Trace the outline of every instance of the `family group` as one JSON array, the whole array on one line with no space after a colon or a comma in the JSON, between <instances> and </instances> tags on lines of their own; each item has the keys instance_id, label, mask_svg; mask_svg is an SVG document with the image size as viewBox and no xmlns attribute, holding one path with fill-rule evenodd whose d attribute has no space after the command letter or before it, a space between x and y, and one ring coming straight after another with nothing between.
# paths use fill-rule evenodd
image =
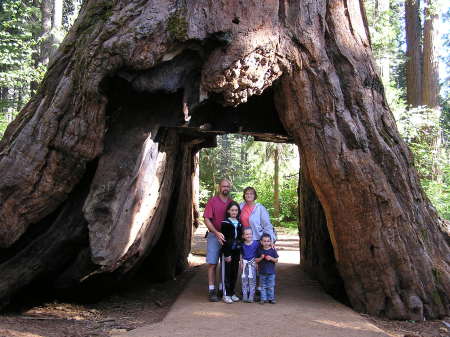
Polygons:
<instances>
[{"instance_id":1,"label":"family group","mask_svg":"<svg viewBox=\"0 0 450 337\"><path fill-rule=\"evenodd\" d=\"M206 261L208 265L208 280L209 284L208 295L209 300L213 302L219 301L219 293L222 297L224 302L229 303L241 301L235 290L239 272L241 269L242 291L242 301L249 303L257 301L262 304L267 303L275 304L275 265L278 261L278 255L275 247L276 235L268 213L264 206L256 202L257 196L256 190L252 187L245 188L243 192L243 202L239 204L230 198L231 183L224 178L219 185L219 193L210 199L206 205L204 213L205 224L208 228L207 239L207 254ZM220 258L222 258L222 285L216 289L216 270Z\"/></svg>"}]
</instances>

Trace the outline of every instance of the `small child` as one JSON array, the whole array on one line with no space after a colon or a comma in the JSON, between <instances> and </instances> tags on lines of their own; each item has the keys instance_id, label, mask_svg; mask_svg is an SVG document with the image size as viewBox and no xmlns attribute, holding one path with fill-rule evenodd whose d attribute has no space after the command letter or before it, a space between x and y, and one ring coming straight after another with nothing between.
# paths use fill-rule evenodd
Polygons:
<instances>
[{"instance_id":1,"label":"small child","mask_svg":"<svg viewBox=\"0 0 450 337\"><path fill-rule=\"evenodd\" d=\"M265 232L261 237L261 247L257 253L259 257L255 259L258 264L259 272L259 284L261 288L261 295L260 304L267 302L274 304L276 303L274 290L275 288L275 265L278 261L278 255L276 250L272 247L272 243L270 235Z\"/></svg>"},{"instance_id":2,"label":"small child","mask_svg":"<svg viewBox=\"0 0 450 337\"><path fill-rule=\"evenodd\" d=\"M225 238L225 242L222 248L222 251L224 263L224 275L223 275L225 290L223 297L223 301L226 303L231 303L239 301L239 297L235 295L234 290L238 276L242 233L242 224L239 222L240 208L238 203L232 201L226 208L226 219L221 224L221 231Z\"/></svg>"},{"instance_id":3,"label":"small child","mask_svg":"<svg viewBox=\"0 0 450 337\"><path fill-rule=\"evenodd\" d=\"M260 244L258 240L253 240L253 233L251 227L243 228L243 237L244 241L242 245L242 283L243 301L248 303L252 303L254 301L254 297L256 285L256 261L255 261Z\"/></svg>"}]
</instances>

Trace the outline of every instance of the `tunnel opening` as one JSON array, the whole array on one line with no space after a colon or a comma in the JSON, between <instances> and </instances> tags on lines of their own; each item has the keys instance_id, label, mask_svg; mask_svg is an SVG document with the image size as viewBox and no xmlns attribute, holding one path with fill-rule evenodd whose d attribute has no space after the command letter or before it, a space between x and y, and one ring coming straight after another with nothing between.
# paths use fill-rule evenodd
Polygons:
<instances>
[{"instance_id":1,"label":"tunnel opening","mask_svg":"<svg viewBox=\"0 0 450 337\"><path fill-rule=\"evenodd\" d=\"M139 256L139 262L132 265L127 277L137 274L157 281L161 281L173 278L187 267L187 256L191 250L192 223L197 224L201 215L191 181L196 179L197 153L202 149L217 146L216 136L228 134L237 134L254 137L255 141L295 144L294 139L288 135L279 117L274 99L277 83L265 90L262 94L249 97L248 101L235 107L224 106L221 95L212 94L200 102L200 94L194 94L191 88L187 94L181 85L171 85L169 90L165 86L162 90L153 88L149 94L147 82L143 77L129 77L122 74L110 80L107 91L110 102L109 116L111 125L118 124L116 114L126 116L145 115L152 120L149 125L156 126L152 131L154 142L163 142L167 134L176 135L180 146L185 148L176 154L174 161L181 164L174 166L173 186L167 203L172 205L184 205L185 209L181 206L165 212L164 224L149 248L149 252ZM337 268L323 210L313 190L304 180L299 180L299 205L300 215L298 228L300 233L301 266L312 276L320 281L325 290L341 302L348 304L343 282ZM178 76L180 84L199 77L194 66L188 75ZM128 268L122 266L116 274L122 276L122 270Z\"/></svg>"}]
</instances>

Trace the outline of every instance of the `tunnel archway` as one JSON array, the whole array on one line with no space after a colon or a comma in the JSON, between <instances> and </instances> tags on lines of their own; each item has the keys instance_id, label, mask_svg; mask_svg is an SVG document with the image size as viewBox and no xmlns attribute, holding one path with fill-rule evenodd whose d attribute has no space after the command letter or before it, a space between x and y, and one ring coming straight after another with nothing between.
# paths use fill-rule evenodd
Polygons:
<instances>
[{"instance_id":1,"label":"tunnel archway","mask_svg":"<svg viewBox=\"0 0 450 337\"><path fill-rule=\"evenodd\" d=\"M117 123L121 124L119 115L132 116L151 114L153 119L150 125L157 124L161 129L156 133L164 134L172 132L186 141L196 143L190 149L191 155L181 160L180 173L176 179L169 205L183 205L186 209L169 212L164 227L149 256L144 259L144 268L154 269L157 265L157 279L167 279L172 278L186 267L186 260L192 233L189 227L191 222L196 222L195 216L191 219L189 214L195 214L196 210L191 208L196 204L193 200L192 183L181 177L192 177L196 166L194 154L202 148L214 146L216 135L227 133L239 133L253 136L255 140L288 143L292 143L293 139L287 133L278 116L274 101L274 87L269 88L258 96L252 96L247 102L234 107L222 106L220 96L214 96L190 109L189 122L184 121L183 104L183 95L179 90L171 93L136 91L136 85L121 78L113 78L105 89L109 98L108 116ZM302 264L308 272L320 280L327 291L342 300L346 300L343 284L336 265L324 215L320 203L303 177L299 190L307 189L308 193L302 191L301 229L306 235L302 237ZM113 138L117 141L117 135L113 131ZM155 123L155 115L161 116ZM160 108L162 112L154 112ZM189 159L193 163L186 163ZM107 175L101 173L102 178ZM315 209L310 209L313 204ZM140 77L139 82L144 81ZM139 124L143 123L139 118ZM178 56L183 59L184 55ZM167 120L168 115L171 119Z\"/></svg>"}]
</instances>

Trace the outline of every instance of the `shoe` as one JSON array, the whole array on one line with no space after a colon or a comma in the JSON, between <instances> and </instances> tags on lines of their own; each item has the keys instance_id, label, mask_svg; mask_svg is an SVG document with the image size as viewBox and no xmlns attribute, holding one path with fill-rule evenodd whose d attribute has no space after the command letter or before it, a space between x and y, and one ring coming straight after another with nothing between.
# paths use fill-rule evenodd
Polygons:
<instances>
[{"instance_id":1,"label":"shoe","mask_svg":"<svg viewBox=\"0 0 450 337\"><path fill-rule=\"evenodd\" d=\"M233 303L233 301L231 297L229 296L224 296L223 299L224 302L229 304L232 303Z\"/></svg>"},{"instance_id":2,"label":"shoe","mask_svg":"<svg viewBox=\"0 0 450 337\"><path fill-rule=\"evenodd\" d=\"M240 301L240 298L234 294L235 295L231 296L231 298L233 302L237 302Z\"/></svg>"},{"instance_id":3,"label":"shoe","mask_svg":"<svg viewBox=\"0 0 450 337\"><path fill-rule=\"evenodd\" d=\"M259 304L264 305L265 303L264 299L263 301L262 299L259 303Z\"/></svg>"},{"instance_id":4,"label":"shoe","mask_svg":"<svg viewBox=\"0 0 450 337\"><path fill-rule=\"evenodd\" d=\"M261 296L260 291L258 290L256 290L254 297L255 301L259 301Z\"/></svg>"},{"instance_id":5,"label":"shoe","mask_svg":"<svg viewBox=\"0 0 450 337\"><path fill-rule=\"evenodd\" d=\"M276 300L274 298L273 300L269 300L269 303L274 304L276 304Z\"/></svg>"},{"instance_id":6,"label":"shoe","mask_svg":"<svg viewBox=\"0 0 450 337\"><path fill-rule=\"evenodd\" d=\"M219 300L219 299L216 294L215 290L209 290L208 293L208 300L211 302L218 302Z\"/></svg>"}]
</instances>

